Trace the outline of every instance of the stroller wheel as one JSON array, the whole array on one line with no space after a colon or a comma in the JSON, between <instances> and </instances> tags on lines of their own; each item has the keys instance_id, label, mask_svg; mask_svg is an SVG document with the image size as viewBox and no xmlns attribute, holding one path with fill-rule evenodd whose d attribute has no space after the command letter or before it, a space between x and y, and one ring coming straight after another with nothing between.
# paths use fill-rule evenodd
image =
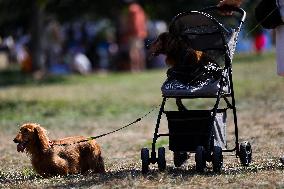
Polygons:
<instances>
[{"instance_id":1,"label":"stroller wheel","mask_svg":"<svg viewBox=\"0 0 284 189\"><path fill-rule=\"evenodd\" d=\"M243 142L240 145L239 157L242 165L245 166L249 166L250 162L251 164L252 156L252 149L250 143L247 141Z\"/></svg>"},{"instance_id":2,"label":"stroller wheel","mask_svg":"<svg viewBox=\"0 0 284 189\"><path fill-rule=\"evenodd\" d=\"M141 151L142 168L142 174L144 174L148 173L149 169L150 160L149 155L149 150L146 148L142 148Z\"/></svg>"},{"instance_id":3,"label":"stroller wheel","mask_svg":"<svg viewBox=\"0 0 284 189\"><path fill-rule=\"evenodd\" d=\"M198 172L202 172L200 173L204 172L204 170L206 166L206 155L205 150L203 146L198 146L196 150L195 158L196 166L196 171Z\"/></svg>"},{"instance_id":4,"label":"stroller wheel","mask_svg":"<svg viewBox=\"0 0 284 189\"><path fill-rule=\"evenodd\" d=\"M217 173L220 173L223 166L223 161L222 148L218 146L214 146L213 151L212 163L213 165L213 171Z\"/></svg>"},{"instance_id":5,"label":"stroller wheel","mask_svg":"<svg viewBox=\"0 0 284 189\"><path fill-rule=\"evenodd\" d=\"M165 148L163 147L159 147L158 150L158 157L157 161L158 165L158 169L161 171L164 171L166 168L165 152Z\"/></svg>"},{"instance_id":6,"label":"stroller wheel","mask_svg":"<svg viewBox=\"0 0 284 189\"><path fill-rule=\"evenodd\" d=\"M185 162L188 158L188 154L186 152L182 152L176 151L173 153L174 159L174 163L175 167L180 167L184 162L185 164Z\"/></svg>"}]
</instances>

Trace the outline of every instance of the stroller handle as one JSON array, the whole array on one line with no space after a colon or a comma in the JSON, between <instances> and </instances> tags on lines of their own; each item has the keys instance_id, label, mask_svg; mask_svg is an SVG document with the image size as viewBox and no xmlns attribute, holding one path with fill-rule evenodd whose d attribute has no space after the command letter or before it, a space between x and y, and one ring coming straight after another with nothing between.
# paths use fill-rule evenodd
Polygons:
<instances>
[{"instance_id":1,"label":"stroller handle","mask_svg":"<svg viewBox=\"0 0 284 189\"><path fill-rule=\"evenodd\" d=\"M241 14L241 16L242 16L240 21L243 23L245 21L246 15L246 11L245 13L244 9L238 7L226 5L224 6L220 6L222 7L216 6L211 6L204 8L199 11L204 12L206 12L215 10L220 11L226 11L237 12Z\"/></svg>"}]
</instances>

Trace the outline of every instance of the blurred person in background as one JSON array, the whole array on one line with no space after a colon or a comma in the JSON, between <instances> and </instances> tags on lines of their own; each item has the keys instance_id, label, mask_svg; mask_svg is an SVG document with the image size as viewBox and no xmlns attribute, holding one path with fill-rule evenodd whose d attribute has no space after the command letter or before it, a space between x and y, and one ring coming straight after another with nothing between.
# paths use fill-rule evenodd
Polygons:
<instances>
[{"instance_id":1,"label":"blurred person in background","mask_svg":"<svg viewBox=\"0 0 284 189\"><path fill-rule=\"evenodd\" d=\"M280 76L284 76L284 25L280 25L275 28L276 36L276 58L277 70L277 74ZM241 4L243 0L221 0L218 5L219 6L229 5L231 6L240 7ZM283 23L284 21L284 0L276 0L276 3L279 9ZM281 163L284 164L284 156L280 158ZM273 3L273 1L270 2Z\"/></svg>"},{"instance_id":2,"label":"blurred person in background","mask_svg":"<svg viewBox=\"0 0 284 189\"><path fill-rule=\"evenodd\" d=\"M130 67L131 71L136 72L136 71L140 71L145 69L145 46L144 41L147 36L147 19L145 13L143 9L139 4L135 3L131 3L128 8L128 21L127 19L128 26L128 41L129 47Z\"/></svg>"},{"instance_id":3,"label":"blurred person in background","mask_svg":"<svg viewBox=\"0 0 284 189\"><path fill-rule=\"evenodd\" d=\"M261 54L263 51L266 45L267 39L265 34L264 31L260 30L262 31L257 32L254 38L254 44L255 50L257 54Z\"/></svg>"},{"instance_id":4,"label":"blurred person in background","mask_svg":"<svg viewBox=\"0 0 284 189\"><path fill-rule=\"evenodd\" d=\"M68 72L68 69L66 65L63 65L61 60L62 54L62 49L64 38L63 39L63 34L61 30L61 26L58 21L52 18L53 19L46 21L48 22L44 31L44 39L43 43L44 45L45 59L47 70L48 72L56 74L59 74Z\"/></svg>"},{"instance_id":5,"label":"blurred person in background","mask_svg":"<svg viewBox=\"0 0 284 189\"><path fill-rule=\"evenodd\" d=\"M21 68L21 71L25 73L31 73L33 70L32 59L30 51L28 47L24 45L22 49L20 54L19 52L18 60L20 64Z\"/></svg>"}]
</instances>

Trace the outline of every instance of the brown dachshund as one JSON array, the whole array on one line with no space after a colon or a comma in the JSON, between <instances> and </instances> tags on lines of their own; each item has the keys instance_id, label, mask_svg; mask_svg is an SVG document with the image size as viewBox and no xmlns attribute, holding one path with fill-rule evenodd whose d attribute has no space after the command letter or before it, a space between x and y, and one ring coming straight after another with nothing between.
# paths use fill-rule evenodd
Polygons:
<instances>
[{"instance_id":1,"label":"brown dachshund","mask_svg":"<svg viewBox=\"0 0 284 189\"><path fill-rule=\"evenodd\" d=\"M26 123L21 126L19 132L13 142L18 143L17 148L17 152L24 152L28 153L31 157L32 165L36 172L42 176L47 177L57 175L63 175L80 173L84 173L89 170L90 170L96 173L105 173L104 163L103 159L101 155L101 149L95 140L88 141L86 137L80 136L70 137L57 140L49 140L45 129L38 124L32 123Z\"/></svg>"},{"instance_id":2,"label":"brown dachshund","mask_svg":"<svg viewBox=\"0 0 284 189\"><path fill-rule=\"evenodd\" d=\"M168 32L163 32L165 33L160 34L156 40L150 44L148 48L151 55L156 56L160 54L162 54L166 55L166 64L172 67L176 66L180 64L206 64L211 61L212 63L212 61L207 54L201 51L194 50L188 43L174 35Z\"/></svg>"}]
</instances>

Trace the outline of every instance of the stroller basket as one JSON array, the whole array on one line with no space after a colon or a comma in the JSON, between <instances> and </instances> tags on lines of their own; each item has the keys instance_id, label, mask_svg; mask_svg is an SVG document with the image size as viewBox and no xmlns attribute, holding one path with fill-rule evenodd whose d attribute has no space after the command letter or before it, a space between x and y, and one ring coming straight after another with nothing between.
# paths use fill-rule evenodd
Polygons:
<instances>
[{"instance_id":1,"label":"stroller basket","mask_svg":"<svg viewBox=\"0 0 284 189\"><path fill-rule=\"evenodd\" d=\"M182 112L174 111L169 111L165 112L167 117L168 122L169 136L169 149L173 151L195 151L198 146L207 146L210 135L210 131L212 120L212 110L190 110ZM213 129L214 139L214 146L219 146L222 148L226 148L226 109L218 109L215 117Z\"/></svg>"}]
</instances>

